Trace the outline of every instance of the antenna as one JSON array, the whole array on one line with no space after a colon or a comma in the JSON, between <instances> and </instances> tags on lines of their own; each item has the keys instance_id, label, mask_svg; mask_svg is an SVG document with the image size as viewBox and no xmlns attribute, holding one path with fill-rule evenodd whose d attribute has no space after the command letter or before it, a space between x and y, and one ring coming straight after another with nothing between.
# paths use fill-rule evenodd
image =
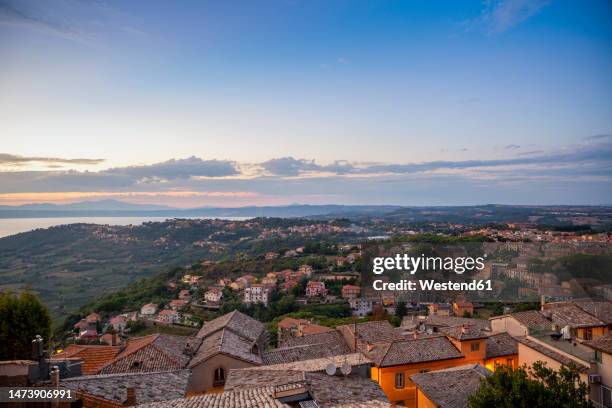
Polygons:
<instances>
[{"instance_id":1,"label":"antenna","mask_svg":"<svg viewBox=\"0 0 612 408\"><path fill-rule=\"evenodd\" d=\"M335 364L334 363L330 363L326 366L325 370L326 374L330 376L336 375L335 374L337 369Z\"/></svg>"},{"instance_id":2,"label":"antenna","mask_svg":"<svg viewBox=\"0 0 612 408\"><path fill-rule=\"evenodd\" d=\"M347 376L351 373L352 367L348 362L344 362L341 367L341 373L346 376Z\"/></svg>"}]
</instances>

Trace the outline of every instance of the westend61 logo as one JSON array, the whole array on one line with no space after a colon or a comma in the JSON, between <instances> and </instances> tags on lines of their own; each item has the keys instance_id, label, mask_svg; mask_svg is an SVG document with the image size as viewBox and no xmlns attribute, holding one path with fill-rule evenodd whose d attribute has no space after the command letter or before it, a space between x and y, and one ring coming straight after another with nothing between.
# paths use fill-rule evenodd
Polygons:
<instances>
[{"instance_id":1,"label":"westend61 logo","mask_svg":"<svg viewBox=\"0 0 612 408\"><path fill-rule=\"evenodd\" d=\"M373 274L381 274L386 271L391 270L397 270L409 272L411 275L419 271L439 271L441 270L452 271L458 274L462 274L467 271L480 270L485 269L484 261L487 256L474 258L472 257L430 257L423 254L419 257L413 257L406 254L398 254L393 257L375 257L373 260Z\"/></svg>"}]
</instances>

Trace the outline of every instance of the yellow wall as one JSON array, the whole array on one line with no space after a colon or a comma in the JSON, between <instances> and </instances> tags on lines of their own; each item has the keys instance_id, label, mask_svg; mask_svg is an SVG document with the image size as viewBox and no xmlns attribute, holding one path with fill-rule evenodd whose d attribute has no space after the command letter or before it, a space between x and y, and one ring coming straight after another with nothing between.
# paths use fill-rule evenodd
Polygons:
<instances>
[{"instance_id":1,"label":"yellow wall","mask_svg":"<svg viewBox=\"0 0 612 408\"><path fill-rule=\"evenodd\" d=\"M417 388L417 402L416 407L419 408L437 408L437 406L430 400Z\"/></svg>"},{"instance_id":2,"label":"yellow wall","mask_svg":"<svg viewBox=\"0 0 612 408\"><path fill-rule=\"evenodd\" d=\"M607 326L603 326L599 327L595 327L591 328L592 330L592 340L595 340L600 337L604 335L608 330ZM585 339L585 334L586 330L584 328L581 328L577 329L577 337L581 339Z\"/></svg>"},{"instance_id":3,"label":"yellow wall","mask_svg":"<svg viewBox=\"0 0 612 408\"><path fill-rule=\"evenodd\" d=\"M420 373L424 370L433 371L466 364L466 360L462 358L446 360L438 361L381 368L377 367L372 367L371 374L371 378L379 384L390 401L397 403L404 401L406 406L411 407L416 407L416 388L414 384L410 379L411 375ZM404 373L404 388L400 389L395 389L395 374L400 372Z\"/></svg>"},{"instance_id":4,"label":"yellow wall","mask_svg":"<svg viewBox=\"0 0 612 408\"><path fill-rule=\"evenodd\" d=\"M451 339L451 341L460 351L465 357L463 360L463 364L477 363L480 362L480 363L484 362L486 355L486 339L481 339L465 341L461 341L461 342ZM471 350L471 344L479 344L479 348L476 352Z\"/></svg>"},{"instance_id":5,"label":"yellow wall","mask_svg":"<svg viewBox=\"0 0 612 408\"><path fill-rule=\"evenodd\" d=\"M485 360L485 367L490 370L494 371L496 366L503 365L507 365L510 358L512 360L511 363L512 368L518 368L518 355L510 355L508 356L504 356Z\"/></svg>"}]
</instances>

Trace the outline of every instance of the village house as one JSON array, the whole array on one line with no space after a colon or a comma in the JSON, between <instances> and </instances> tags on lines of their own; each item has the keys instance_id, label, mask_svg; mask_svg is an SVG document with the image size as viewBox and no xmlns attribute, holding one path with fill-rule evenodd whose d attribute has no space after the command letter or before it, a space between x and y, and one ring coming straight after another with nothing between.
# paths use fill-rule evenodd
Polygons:
<instances>
[{"instance_id":1,"label":"village house","mask_svg":"<svg viewBox=\"0 0 612 408\"><path fill-rule=\"evenodd\" d=\"M214 288L212 288L205 292L204 297L205 301L208 302L214 303L218 303L222 300L223 294L222 290L212 287Z\"/></svg>"},{"instance_id":2,"label":"village house","mask_svg":"<svg viewBox=\"0 0 612 408\"><path fill-rule=\"evenodd\" d=\"M266 287L270 288L274 288L277 284L278 280L276 277L277 276L266 276L262 279L261 283Z\"/></svg>"},{"instance_id":3,"label":"village house","mask_svg":"<svg viewBox=\"0 0 612 408\"><path fill-rule=\"evenodd\" d=\"M335 262L337 267L343 267L347 262L347 258L343 257L336 257Z\"/></svg>"},{"instance_id":4,"label":"village house","mask_svg":"<svg viewBox=\"0 0 612 408\"><path fill-rule=\"evenodd\" d=\"M358 286L354 285L343 285L341 290L342 296L345 299L354 299L360 296L361 288Z\"/></svg>"},{"instance_id":5,"label":"village house","mask_svg":"<svg viewBox=\"0 0 612 408\"><path fill-rule=\"evenodd\" d=\"M593 359L597 367L597 374L600 377L590 377L590 399L600 406L612 406L612 332L608 331L604 336L600 337L596 340L588 341L583 344L594 351Z\"/></svg>"},{"instance_id":6,"label":"village house","mask_svg":"<svg viewBox=\"0 0 612 408\"><path fill-rule=\"evenodd\" d=\"M470 317L473 315L474 311L474 306L471 302L461 301L457 301L453 303L453 313L455 316L462 317Z\"/></svg>"},{"instance_id":7,"label":"village house","mask_svg":"<svg viewBox=\"0 0 612 408\"><path fill-rule=\"evenodd\" d=\"M185 289L184 290L180 290L178 295L178 299L183 300L187 300L188 302L191 298L190 291Z\"/></svg>"},{"instance_id":8,"label":"village house","mask_svg":"<svg viewBox=\"0 0 612 408\"><path fill-rule=\"evenodd\" d=\"M264 256L265 259L267 260L271 260L275 259L279 256L278 253L274 252L267 252Z\"/></svg>"},{"instance_id":9,"label":"village house","mask_svg":"<svg viewBox=\"0 0 612 408\"><path fill-rule=\"evenodd\" d=\"M433 303L428 306L428 309L429 315L450 316L451 314L451 305L447 303Z\"/></svg>"},{"instance_id":10,"label":"village house","mask_svg":"<svg viewBox=\"0 0 612 408\"><path fill-rule=\"evenodd\" d=\"M349 304L352 310L352 313L354 316L363 317L367 315L373 311L373 305L377 302L371 298L359 297L355 298L349 299ZM380 302L380 300L377 301Z\"/></svg>"},{"instance_id":11,"label":"village house","mask_svg":"<svg viewBox=\"0 0 612 408\"><path fill-rule=\"evenodd\" d=\"M325 284L324 282L316 281L310 281L307 283L306 290L306 296L309 297L325 296L327 293L327 289L325 288Z\"/></svg>"},{"instance_id":12,"label":"village house","mask_svg":"<svg viewBox=\"0 0 612 408\"><path fill-rule=\"evenodd\" d=\"M254 284L244 290L244 303L249 304L260 303L266 305L268 304L268 299L269 289L260 284Z\"/></svg>"},{"instance_id":13,"label":"village house","mask_svg":"<svg viewBox=\"0 0 612 408\"><path fill-rule=\"evenodd\" d=\"M307 264L303 264L298 268L298 272L299 274L307 277L310 278L314 270L313 271L313 267Z\"/></svg>"},{"instance_id":14,"label":"village house","mask_svg":"<svg viewBox=\"0 0 612 408\"><path fill-rule=\"evenodd\" d=\"M291 337L298 337L327 332L333 330L328 327L315 324L309 320L303 319L297 319L289 317L286 317L277 323L278 329L278 344L282 344Z\"/></svg>"},{"instance_id":15,"label":"village house","mask_svg":"<svg viewBox=\"0 0 612 408\"><path fill-rule=\"evenodd\" d=\"M169 302L168 305L172 310L178 310L188 305L190 303L186 300L178 299L174 299Z\"/></svg>"},{"instance_id":16,"label":"village house","mask_svg":"<svg viewBox=\"0 0 612 408\"><path fill-rule=\"evenodd\" d=\"M157 313L158 305L153 303L150 303L143 305L140 310L140 314L144 316L152 316L156 314Z\"/></svg>"},{"instance_id":17,"label":"village house","mask_svg":"<svg viewBox=\"0 0 612 408\"><path fill-rule=\"evenodd\" d=\"M156 319L156 321L163 323L169 324L173 324L179 321L179 316L178 312L174 310L165 309L160 311Z\"/></svg>"},{"instance_id":18,"label":"village house","mask_svg":"<svg viewBox=\"0 0 612 408\"><path fill-rule=\"evenodd\" d=\"M212 390L222 390L230 370L235 369L257 366L262 364L261 353L266 342L266 334L264 324L237 311L233 311L216 319L205 323L196 336L202 343L189 363L189 367L192 371L188 393L201 393Z\"/></svg>"},{"instance_id":19,"label":"village house","mask_svg":"<svg viewBox=\"0 0 612 408\"><path fill-rule=\"evenodd\" d=\"M182 278L182 282L185 283L192 285L197 285L198 283L202 278L202 276L185 274Z\"/></svg>"},{"instance_id":20,"label":"village house","mask_svg":"<svg viewBox=\"0 0 612 408\"><path fill-rule=\"evenodd\" d=\"M415 384L417 389L416 402L416 407L421 408L435 408L439 407L444 408L468 408L468 403L469 397L477 392L481 385L483 380L494 373L478 364L469 364L430 372L426 372L415 374L410 377L411 381Z\"/></svg>"},{"instance_id":21,"label":"village house","mask_svg":"<svg viewBox=\"0 0 612 408\"><path fill-rule=\"evenodd\" d=\"M120 315L114 317L109 320L109 324L116 332L121 333L125 330L127 323L127 318L124 316Z\"/></svg>"}]
</instances>

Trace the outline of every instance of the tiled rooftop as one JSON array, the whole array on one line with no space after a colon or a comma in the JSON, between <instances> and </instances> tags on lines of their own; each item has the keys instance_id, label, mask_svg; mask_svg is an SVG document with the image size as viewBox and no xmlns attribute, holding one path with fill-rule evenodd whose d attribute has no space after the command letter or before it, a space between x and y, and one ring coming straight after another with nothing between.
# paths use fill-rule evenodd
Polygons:
<instances>
[{"instance_id":1,"label":"tiled rooftop","mask_svg":"<svg viewBox=\"0 0 612 408\"><path fill-rule=\"evenodd\" d=\"M289 370L313 372L320 371L324 371L329 364L332 363L339 367L346 363L350 364L353 367L366 365L370 366L373 362L360 353L353 353L351 354L334 356L286 363L266 365L244 369L243 370L261 371L266 370Z\"/></svg>"},{"instance_id":2,"label":"tiled rooftop","mask_svg":"<svg viewBox=\"0 0 612 408\"><path fill-rule=\"evenodd\" d=\"M278 364L295 362L303 360L308 360L335 356L340 355L349 354L351 351L345 343L320 343L316 344L307 344L299 346L288 347L284 347L270 350L262 354L262 359L265 364Z\"/></svg>"},{"instance_id":3,"label":"tiled rooftop","mask_svg":"<svg viewBox=\"0 0 612 408\"><path fill-rule=\"evenodd\" d=\"M386 319L381 321L375 321L360 323L356 324L357 338L357 348L362 351L367 349L367 344L372 343L389 342L403 340L403 336L395 330L395 329ZM336 327L344 334L347 341L354 338L355 326L354 324L349 324Z\"/></svg>"},{"instance_id":4,"label":"tiled rooftop","mask_svg":"<svg viewBox=\"0 0 612 408\"><path fill-rule=\"evenodd\" d=\"M460 341L482 339L487 337L487 333L475 326L467 325L462 326L446 327L441 327L440 330L443 333L456 340Z\"/></svg>"},{"instance_id":5,"label":"tiled rooftop","mask_svg":"<svg viewBox=\"0 0 612 408\"><path fill-rule=\"evenodd\" d=\"M100 375L77 377L60 380L60 386L110 401L123 403L127 398L127 387L134 387L137 403L146 403L184 397L190 374L190 370L173 371L146 373L139 373Z\"/></svg>"},{"instance_id":6,"label":"tiled rooftop","mask_svg":"<svg viewBox=\"0 0 612 408\"><path fill-rule=\"evenodd\" d=\"M550 331L552 327L552 322L544 317L544 315L540 311L534 310L529 311L519 312L509 314L526 327L533 330Z\"/></svg>"},{"instance_id":7,"label":"tiled rooftop","mask_svg":"<svg viewBox=\"0 0 612 408\"><path fill-rule=\"evenodd\" d=\"M346 343L340 332L334 330L323 333L319 333L306 335L298 337L292 337L287 339L282 343L282 347L287 347L307 345L318 344L345 345Z\"/></svg>"},{"instance_id":8,"label":"tiled rooftop","mask_svg":"<svg viewBox=\"0 0 612 408\"><path fill-rule=\"evenodd\" d=\"M354 376L331 376L321 373L290 372L285 370L264 372L263 376L251 375L254 370L235 370L230 372L230 376L239 371L247 372L249 374L241 374L240 380L250 385L238 388L238 380L234 381L237 386L221 393L198 396L145 405L149 408L213 408L230 407L234 408L277 407L289 407L274 397L280 398L279 393L286 393L295 390L298 394L305 390L306 395L302 394L305 399L299 403L302 407L351 408L390 408L391 406L379 385L370 379ZM266 387L257 385L266 382ZM228 378L231 387L232 379Z\"/></svg>"},{"instance_id":9,"label":"tiled rooftop","mask_svg":"<svg viewBox=\"0 0 612 408\"><path fill-rule=\"evenodd\" d=\"M181 336L167 335L159 333L137 338L129 339L125 348L114 359L100 370L100 373L105 374L136 372L147 372L173 370L185 368L191 357L184 352L187 346L194 350L198 348L200 339Z\"/></svg>"},{"instance_id":10,"label":"tiled rooftop","mask_svg":"<svg viewBox=\"0 0 612 408\"><path fill-rule=\"evenodd\" d=\"M274 398L274 387L263 387L261 388L254 388L210 394L201 395L189 398L183 398L143 405L142 407L151 408L223 408L227 407L236 408L254 408L258 407L273 408L289 408L289 405L284 404Z\"/></svg>"},{"instance_id":11,"label":"tiled rooftop","mask_svg":"<svg viewBox=\"0 0 612 408\"><path fill-rule=\"evenodd\" d=\"M205 323L196 336L202 338L206 337L215 332L225 328L231 330L244 338L255 341L262 333L265 329L264 324L236 310Z\"/></svg>"},{"instance_id":12,"label":"tiled rooftop","mask_svg":"<svg viewBox=\"0 0 612 408\"><path fill-rule=\"evenodd\" d=\"M585 342L583 343L594 349L610 354L612 354L612 332L608 331L606 334L595 340Z\"/></svg>"},{"instance_id":13,"label":"tiled rooftop","mask_svg":"<svg viewBox=\"0 0 612 408\"><path fill-rule=\"evenodd\" d=\"M490 322L484 319L468 318L451 316L447 316L429 315L425 321L425 325L438 326L445 326L449 327L460 326L465 324L478 327L482 330L490 330Z\"/></svg>"},{"instance_id":14,"label":"tiled rooftop","mask_svg":"<svg viewBox=\"0 0 612 408\"><path fill-rule=\"evenodd\" d=\"M518 345L516 339L515 339L507 333L501 333L497 334L491 335L486 339L486 358L492 358L510 355L514 354L518 354Z\"/></svg>"},{"instance_id":15,"label":"tiled rooftop","mask_svg":"<svg viewBox=\"0 0 612 408\"><path fill-rule=\"evenodd\" d=\"M438 337L422 339L397 341L389 343L381 343L373 344L374 348L365 354L374 361L377 366L382 367L450 359L459 358L463 357L460 351L445 337Z\"/></svg>"},{"instance_id":16,"label":"tiled rooftop","mask_svg":"<svg viewBox=\"0 0 612 408\"><path fill-rule=\"evenodd\" d=\"M544 314L549 313L551 318L554 323L560 325L561 327L568 325L573 328L600 326L605 326L607 324L575 305L570 304L566 306L556 307L543 311Z\"/></svg>"},{"instance_id":17,"label":"tiled rooftop","mask_svg":"<svg viewBox=\"0 0 612 408\"><path fill-rule=\"evenodd\" d=\"M256 340L243 337L231 330L227 329L222 329L212 333L202 340L202 343L189 363L189 367L193 367L206 360L216 354L221 353L229 355L243 360L253 364L261 364L262 361L259 355L251 352Z\"/></svg>"},{"instance_id":18,"label":"tiled rooftop","mask_svg":"<svg viewBox=\"0 0 612 408\"><path fill-rule=\"evenodd\" d=\"M62 353L51 356L55 360L60 360L66 358L78 358L82 360L81 369L81 373L84 375L89 375L98 373L100 369L110 362L120 353L120 346L87 345L80 345L72 344L64 349Z\"/></svg>"},{"instance_id":19,"label":"tiled rooftop","mask_svg":"<svg viewBox=\"0 0 612 408\"><path fill-rule=\"evenodd\" d=\"M418 374L412 375L410 378L425 395L439 408L467 408L469 396L477 392L483 380L488 376L492 374L489 370L477 364L472 364L448 369Z\"/></svg>"},{"instance_id":20,"label":"tiled rooftop","mask_svg":"<svg viewBox=\"0 0 612 408\"><path fill-rule=\"evenodd\" d=\"M276 386L294 383L305 382L305 372L293 370L281 370L277 369L271 370L241 369L235 369L230 371L226 381L224 391L230 391L249 388L257 388L269 386Z\"/></svg>"},{"instance_id":21,"label":"tiled rooftop","mask_svg":"<svg viewBox=\"0 0 612 408\"><path fill-rule=\"evenodd\" d=\"M606 301L575 301L576 306L607 324L612 324L612 302Z\"/></svg>"}]
</instances>

